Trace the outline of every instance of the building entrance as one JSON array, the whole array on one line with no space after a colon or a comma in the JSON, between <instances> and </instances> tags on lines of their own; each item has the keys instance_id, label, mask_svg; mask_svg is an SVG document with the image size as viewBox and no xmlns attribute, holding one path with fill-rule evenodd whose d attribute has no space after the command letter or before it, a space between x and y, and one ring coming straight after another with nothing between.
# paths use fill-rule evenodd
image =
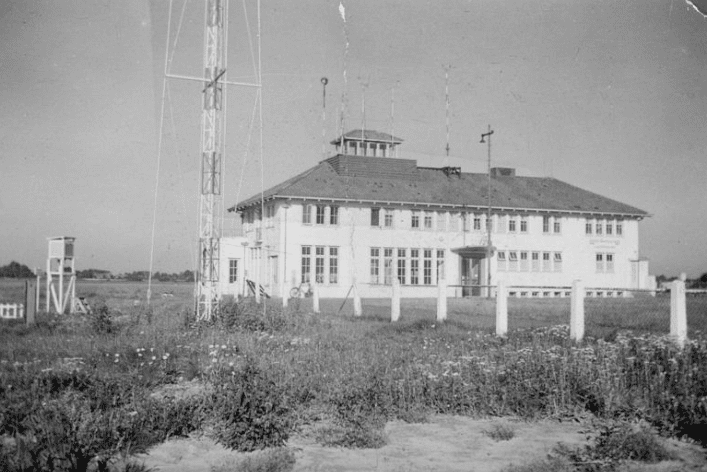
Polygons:
<instances>
[{"instance_id":1,"label":"building entrance","mask_svg":"<svg viewBox=\"0 0 707 472\"><path fill-rule=\"evenodd\" d=\"M478 257L472 257L460 256L461 260L460 268L461 272L460 277L462 288L462 297L481 296L481 287L482 265L482 258Z\"/></svg>"}]
</instances>

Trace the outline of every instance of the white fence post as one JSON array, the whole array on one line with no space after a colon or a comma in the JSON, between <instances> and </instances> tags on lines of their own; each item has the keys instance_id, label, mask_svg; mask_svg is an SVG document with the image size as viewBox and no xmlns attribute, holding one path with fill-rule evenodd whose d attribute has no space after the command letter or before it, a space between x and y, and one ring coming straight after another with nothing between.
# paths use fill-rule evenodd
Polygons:
<instances>
[{"instance_id":1,"label":"white fence post","mask_svg":"<svg viewBox=\"0 0 707 472\"><path fill-rule=\"evenodd\" d=\"M354 316L358 317L362 316L362 305L360 295L358 290L356 281L354 281L353 286L353 298L354 312Z\"/></svg>"},{"instance_id":2,"label":"white fence post","mask_svg":"<svg viewBox=\"0 0 707 472\"><path fill-rule=\"evenodd\" d=\"M687 336L686 305L686 301L685 282L681 280L677 280L672 283L671 291L670 330L671 336L680 347L684 346Z\"/></svg>"},{"instance_id":3,"label":"white fence post","mask_svg":"<svg viewBox=\"0 0 707 472\"><path fill-rule=\"evenodd\" d=\"M320 303L319 288L318 284L314 283L312 286L313 304L313 313L318 314L320 313Z\"/></svg>"},{"instance_id":4,"label":"white fence post","mask_svg":"<svg viewBox=\"0 0 707 472\"><path fill-rule=\"evenodd\" d=\"M499 337L504 337L507 335L508 327L507 292L507 288L505 282L499 280L497 283L496 292L496 335Z\"/></svg>"},{"instance_id":5,"label":"white fence post","mask_svg":"<svg viewBox=\"0 0 707 472\"><path fill-rule=\"evenodd\" d=\"M398 279L395 277L393 278L392 287L391 310L391 322L395 322L399 320L400 314L400 284Z\"/></svg>"},{"instance_id":6,"label":"white fence post","mask_svg":"<svg viewBox=\"0 0 707 472\"><path fill-rule=\"evenodd\" d=\"M282 307L285 308L288 306L289 292L287 289L288 288L287 284L283 284L282 287L283 287L282 300Z\"/></svg>"},{"instance_id":7,"label":"white fence post","mask_svg":"<svg viewBox=\"0 0 707 472\"><path fill-rule=\"evenodd\" d=\"M446 280L443 278L438 279L437 309L437 315L436 320L441 322L447 319L447 291Z\"/></svg>"},{"instance_id":8,"label":"white fence post","mask_svg":"<svg viewBox=\"0 0 707 472\"><path fill-rule=\"evenodd\" d=\"M585 288L583 282L580 280L574 280L572 285L571 302L570 331L570 338L576 341L582 341L584 334L584 308Z\"/></svg>"}]
</instances>

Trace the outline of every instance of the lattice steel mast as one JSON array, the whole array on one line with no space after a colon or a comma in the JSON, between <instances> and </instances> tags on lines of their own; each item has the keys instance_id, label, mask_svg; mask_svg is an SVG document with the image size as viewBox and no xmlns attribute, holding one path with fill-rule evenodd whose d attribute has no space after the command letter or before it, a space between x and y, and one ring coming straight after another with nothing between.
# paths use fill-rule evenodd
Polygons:
<instances>
[{"instance_id":1,"label":"lattice steel mast","mask_svg":"<svg viewBox=\"0 0 707 472\"><path fill-rule=\"evenodd\" d=\"M223 153L222 125L223 121L223 81L219 81L226 72L224 66L227 39L224 34L224 5L227 0L210 0L206 1L204 52L204 101L202 115L202 129L201 144L202 152L199 231L199 266L196 299L196 316L198 320L210 320L220 299L219 272L220 240L222 232L222 224L221 215L223 207L222 181Z\"/></svg>"}]
</instances>

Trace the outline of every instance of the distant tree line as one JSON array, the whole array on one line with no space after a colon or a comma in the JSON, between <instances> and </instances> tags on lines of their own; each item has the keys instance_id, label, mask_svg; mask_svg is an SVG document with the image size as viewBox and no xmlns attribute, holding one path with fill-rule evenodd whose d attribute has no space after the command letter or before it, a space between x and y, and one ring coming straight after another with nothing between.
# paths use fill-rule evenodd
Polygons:
<instances>
[{"instance_id":1,"label":"distant tree line","mask_svg":"<svg viewBox=\"0 0 707 472\"><path fill-rule=\"evenodd\" d=\"M148 281L149 276L149 271L136 271L122 274L114 275L110 271L101 269L76 270L76 275L78 279L126 280L136 282ZM27 266L12 260L9 264L0 267L0 278L31 278L35 277L35 273ZM194 280L194 271L186 270L178 273L154 272L152 276L152 280L162 282L190 282Z\"/></svg>"},{"instance_id":2,"label":"distant tree line","mask_svg":"<svg viewBox=\"0 0 707 472\"><path fill-rule=\"evenodd\" d=\"M12 261L7 265L0 267L0 277L13 278L31 278L35 277L34 272L28 267L15 261Z\"/></svg>"}]
</instances>

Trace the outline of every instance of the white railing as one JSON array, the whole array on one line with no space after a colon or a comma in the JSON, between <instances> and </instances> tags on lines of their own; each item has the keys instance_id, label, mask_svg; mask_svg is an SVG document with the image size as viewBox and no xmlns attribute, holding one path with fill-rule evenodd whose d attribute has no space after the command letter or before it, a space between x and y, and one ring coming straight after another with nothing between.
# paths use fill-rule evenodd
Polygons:
<instances>
[{"instance_id":1,"label":"white railing","mask_svg":"<svg viewBox=\"0 0 707 472\"><path fill-rule=\"evenodd\" d=\"M17 303L4 303L0 305L0 318L5 319L20 319L24 318L24 305Z\"/></svg>"}]
</instances>

